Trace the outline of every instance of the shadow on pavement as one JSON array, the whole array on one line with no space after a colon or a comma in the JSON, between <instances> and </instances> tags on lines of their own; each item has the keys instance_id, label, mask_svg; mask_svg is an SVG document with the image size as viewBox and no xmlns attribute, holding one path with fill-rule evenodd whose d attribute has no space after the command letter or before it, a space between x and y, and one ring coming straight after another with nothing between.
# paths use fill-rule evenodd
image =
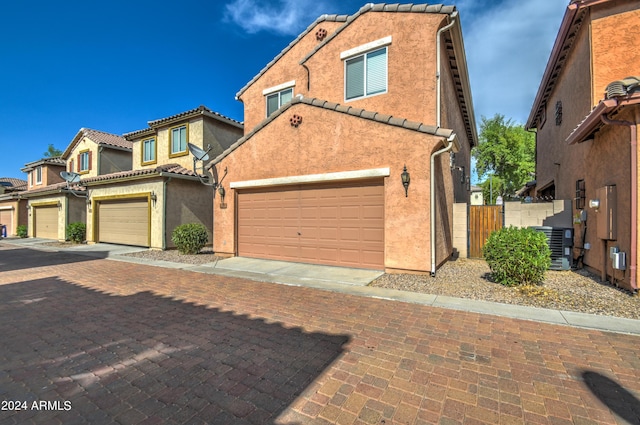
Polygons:
<instances>
[{"instance_id":1,"label":"shadow on pavement","mask_svg":"<svg viewBox=\"0 0 640 425\"><path fill-rule=\"evenodd\" d=\"M26 248L14 248L4 249L0 249L0 272L9 271L64 264L87 261L91 261L97 259L103 259L108 256L108 252L94 251L89 255L83 255L66 252L55 252L43 251ZM33 254L37 251L37 255Z\"/></svg>"},{"instance_id":2,"label":"shadow on pavement","mask_svg":"<svg viewBox=\"0 0 640 425\"><path fill-rule=\"evenodd\" d=\"M630 424L640 424L640 400L623 387L613 380L595 371L583 371L582 376L592 393L600 399L610 410Z\"/></svg>"},{"instance_id":3,"label":"shadow on pavement","mask_svg":"<svg viewBox=\"0 0 640 425\"><path fill-rule=\"evenodd\" d=\"M24 402L22 410L0 411L0 423L128 423L181 423L270 424L333 362L341 355L348 336L306 332L299 328L287 328L279 324L143 292L128 296L115 296L78 286L55 277L0 286L0 332L3 342L0 346L0 399Z\"/></svg>"}]
</instances>

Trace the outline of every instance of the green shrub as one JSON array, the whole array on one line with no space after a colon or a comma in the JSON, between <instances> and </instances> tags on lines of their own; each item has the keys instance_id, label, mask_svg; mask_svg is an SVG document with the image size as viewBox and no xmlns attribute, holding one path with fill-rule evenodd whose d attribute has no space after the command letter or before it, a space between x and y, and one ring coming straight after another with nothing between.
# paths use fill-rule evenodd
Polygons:
<instances>
[{"instance_id":1,"label":"green shrub","mask_svg":"<svg viewBox=\"0 0 640 425\"><path fill-rule=\"evenodd\" d=\"M208 233L206 227L199 223L189 223L177 226L172 233L172 242L177 246L178 250L181 254L198 254L208 241Z\"/></svg>"},{"instance_id":2,"label":"green shrub","mask_svg":"<svg viewBox=\"0 0 640 425\"><path fill-rule=\"evenodd\" d=\"M66 229L68 239L74 243L82 243L85 241L86 233L86 224L82 222L75 222L69 224Z\"/></svg>"},{"instance_id":3,"label":"green shrub","mask_svg":"<svg viewBox=\"0 0 640 425\"><path fill-rule=\"evenodd\" d=\"M527 284L538 284L543 281L545 272L551 265L551 253L547 243L546 234L527 228L512 227L501 229L492 233L483 248L483 254L492 272L492 276L496 282L508 286Z\"/></svg>"},{"instance_id":4,"label":"green shrub","mask_svg":"<svg viewBox=\"0 0 640 425\"><path fill-rule=\"evenodd\" d=\"M28 236L28 230L26 225L18 225L16 229L16 234L21 238L27 238Z\"/></svg>"}]
</instances>

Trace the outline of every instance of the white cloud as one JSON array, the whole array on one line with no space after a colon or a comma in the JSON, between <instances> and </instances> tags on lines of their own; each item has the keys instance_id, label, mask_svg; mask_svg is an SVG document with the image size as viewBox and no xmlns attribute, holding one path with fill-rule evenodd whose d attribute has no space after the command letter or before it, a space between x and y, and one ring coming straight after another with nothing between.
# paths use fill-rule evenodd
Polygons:
<instances>
[{"instance_id":1,"label":"white cloud","mask_svg":"<svg viewBox=\"0 0 640 425\"><path fill-rule=\"evenodd\" d=\"M458 3L463 27L466 51L477 120L482 116L491 117L497 112L522 124L526 121L554 42L561 21L568 2L567 0L556 0L540 2L520 2L506 1L501 4L483 5L473 1L463 0Z\"/></svg>"},{"instance_id":2,"label":"white cloud","mask_svg":"<svg viewBox=\"0 0 640 425\"><path fill-rule=\"evenodd\" d=\"M256 0L235 0L225 6L225 18L244 29L248 34L254 34L263 31L270 32L280 35L296 36L327 10L327 3L320 1L311 2L295 0L278 0L276 3Z\"/></svg>"}]
</instances>

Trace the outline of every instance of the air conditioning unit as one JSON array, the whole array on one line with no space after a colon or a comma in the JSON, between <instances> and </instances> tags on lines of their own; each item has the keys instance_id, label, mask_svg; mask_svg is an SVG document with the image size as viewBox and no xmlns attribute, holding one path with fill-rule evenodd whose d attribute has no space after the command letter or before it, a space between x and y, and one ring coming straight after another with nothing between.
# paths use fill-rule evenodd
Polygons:
<instances>
[{"instance_id":1,"label":"air conditioning unit","mask_svg":"<svg viewBox=\"0 0 640 425\"><path fill-rule=\"evenodd\" d=\"M532 229L542 232L546 235L548 245L551 251L551 263L550 270L570 270L573 258L572 252L574 228L565 228L545 226L531 226Z\"/></svg>"}]
</instances>

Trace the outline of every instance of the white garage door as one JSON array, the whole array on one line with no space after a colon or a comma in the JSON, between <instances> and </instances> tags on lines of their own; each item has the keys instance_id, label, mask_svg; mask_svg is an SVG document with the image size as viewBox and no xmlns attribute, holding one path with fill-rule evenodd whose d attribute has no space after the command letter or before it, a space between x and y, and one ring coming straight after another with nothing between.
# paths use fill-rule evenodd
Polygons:
<instances>
[{"instance_id":1,"label":"white garage door","mask_svg":"<svg viewBox=\"0 0 640 425\"><path fill-rule=\"evenodd\" d=\"M97 208L97 241L101 242L150 247L149 206L147 198L142 199L134 199L111 201L99 201Z\"/></svg>"}]
</instances>

